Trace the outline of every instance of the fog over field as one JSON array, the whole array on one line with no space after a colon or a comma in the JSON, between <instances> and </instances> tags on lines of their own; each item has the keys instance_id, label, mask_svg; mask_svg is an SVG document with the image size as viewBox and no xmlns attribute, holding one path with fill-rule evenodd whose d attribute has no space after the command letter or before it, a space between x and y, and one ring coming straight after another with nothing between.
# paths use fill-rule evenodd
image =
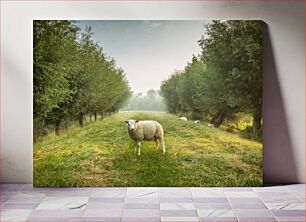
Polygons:
<instances>
[{"instance_id":1,"label":"fog over field","mask_svg":"<svg viewBox=\"0 0 306 222\"><path fill-rule=\"evenodd\" d=\"M116 59L118 66L122 67L125 72L131 88L134 93L141 93L145 95L149 89L158 90L162 81L168 78L168 76L176 70L180 70L184 68L189 60L190 62L193 54L198 55L201 50L197 42L201 38L204 29L203 25L206 21L185 21L153 20L147 21L145 20L141 21L80 21L80 26L83 27L90 25L94 33L93 39L101 44L105 52Z\"/></svg>"}]
</instances>

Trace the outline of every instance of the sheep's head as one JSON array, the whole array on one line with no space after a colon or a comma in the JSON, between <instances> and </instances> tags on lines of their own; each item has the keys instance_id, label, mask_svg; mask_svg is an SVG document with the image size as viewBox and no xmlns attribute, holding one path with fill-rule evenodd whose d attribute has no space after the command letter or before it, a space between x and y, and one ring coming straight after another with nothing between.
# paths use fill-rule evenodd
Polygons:
<instances>
[{"instance_id":1,"label":"sheep's head","mask_svg":"<svg viewBox=\"0 0 306 222\"><path fill-rule=\"evenodd\" d=\"M127 124L127 129L130 131L134 131L136 128L136 123L140 121L136 120L132 120L132 119L124 122L128 123Z\"/></svg>"}]
</instances>

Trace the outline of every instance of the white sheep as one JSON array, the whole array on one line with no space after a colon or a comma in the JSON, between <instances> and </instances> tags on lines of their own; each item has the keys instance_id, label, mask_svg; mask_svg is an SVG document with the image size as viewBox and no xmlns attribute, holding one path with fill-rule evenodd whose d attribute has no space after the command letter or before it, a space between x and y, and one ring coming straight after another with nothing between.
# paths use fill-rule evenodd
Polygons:
<instances>
[{"instance_id":1,"label":"white sheep","mask_svg":"<svg viewBox=\"0 0 306 222\"><path fill-rule=\"evenodd\" d=\"M200 120L195 120L194 123L196 123L196 124L200 123Z\"/></svg>"},{"instance_id":2,"label":"white sheep","mask_svg":"<svg viewBox=\"0 0 306 222\"><path fill-rule=\"evenodd\" d=\"M210 127L214 127L214 124L208 123L208 125L206 126Z\"/></svg>"},{"instance_id":3,"label":"white sheep","mask_svg":"<svg viewBox=\"0 0 306 222\"><path fill-rule=\"evenodd\" d=\"M179 119L183 121L187 121L187 118L185 117L180 117Z\"/></svg>"},{"instance_id":4,"label":"white sheep","mask_svg":"<svg viewBox=\"0 0 306 222\"><path fill-rule=\"evenodd\" d=\"M163 135L164 137L164 133L163 128L158 122L149 120L145 121L131 120L125 121L127 124L127 130L130 137L134 142L134 148L135 154L141 155L140 154L140 150L141 142L144 141L153 141L153 139L156 143L156 147L158 150L159 146L159 142L162 146L163 152L164 154L166 152ZM138 144L138 153L136 147Z\"/></svg>"}]
</instances>

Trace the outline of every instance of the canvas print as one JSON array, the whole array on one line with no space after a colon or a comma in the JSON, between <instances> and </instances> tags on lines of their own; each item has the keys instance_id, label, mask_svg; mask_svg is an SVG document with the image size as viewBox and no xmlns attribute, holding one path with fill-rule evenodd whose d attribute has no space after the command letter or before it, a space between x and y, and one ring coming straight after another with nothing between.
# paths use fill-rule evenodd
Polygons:
<instances>
[{"instance_id":1,"label":"canvas print","mask_svg":"<svg viewBox=\"0 0 306 222\"><path fill-rule=\"evenodd\" d=\"M34 179L32 184L36 187L204 187L262 186L262 131L263 127L262 108L262 22L255 20L125 20L33 20L33 155Z\"/></svg>"}]
</instances>

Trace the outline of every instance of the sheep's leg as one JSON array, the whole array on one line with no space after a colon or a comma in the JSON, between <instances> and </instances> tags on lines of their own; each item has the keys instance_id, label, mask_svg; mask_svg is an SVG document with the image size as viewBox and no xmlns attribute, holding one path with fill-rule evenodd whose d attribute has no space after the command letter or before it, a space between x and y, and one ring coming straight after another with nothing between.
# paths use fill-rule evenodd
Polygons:
<instances>
[{"instance_id":1,"label":"sheep's leg","mask_svg":"<svg viewBox=\"0 0 306 222\"><path fill-rule=\"evenodd\" d=\"M134 154L138 153L137 152L137 142L134 142Z\"/></svg>"},{"instance_id":2,"label":"sheep's leg","mask_svg":"<svg viewBox=\"0 0 306 222\"><path fill-rule=\"evenodd\" d=\"M156 142L156 148L158 151L159 146L159 142L157 138L155 142Z\"/></svg>"},{"instance_id":3,"label":"sheep's leg","mask_svg":"<svg viewBox=\"0 0 306 222\"><path fill-rule=\"evenodd\" d=\"M166 151L165 147L165 144L163 139L160 139L160 143L162 144L163 153L164 155Z\"/></svg>"},{"instance_id":4,"label":"sheep's leg","mask_svg":"<svg viewBox=\"0 0 306 222\"><path fill-rule=\"evenodd\" d=\"M140 148L141 144L142 143L138 142L138 156L140 156Z\"/></svg>"}]
</instances>

